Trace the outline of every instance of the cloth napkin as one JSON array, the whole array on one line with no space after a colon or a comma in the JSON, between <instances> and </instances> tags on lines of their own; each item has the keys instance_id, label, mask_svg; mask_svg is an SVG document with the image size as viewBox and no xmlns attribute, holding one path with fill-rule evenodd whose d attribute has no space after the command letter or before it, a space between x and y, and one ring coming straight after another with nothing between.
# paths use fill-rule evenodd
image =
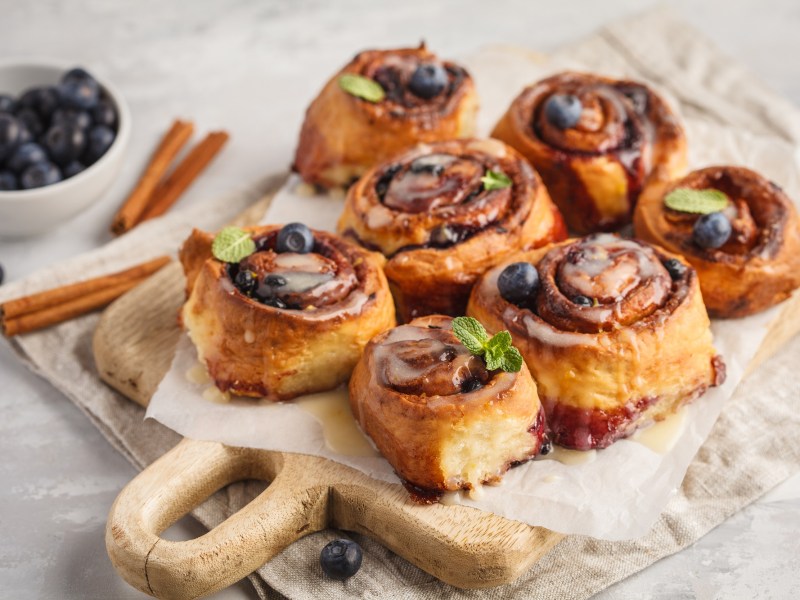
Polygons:
<instances>
[{"instance_id":1,"label":"cloth napkin","mask_svg":"<svg viewBox=\"0 0 800 600\"><path fill-rule=\"evenodd\" d=\"M800 338L796 338L742 383L662 515L647 537L627 542L602 542L582 536L568 536L514 583L493 589L465 591L444 584L366 537L354 536L364 549L364 563L358 575L345 583L324 579L318 561L319 550L327 541L348 534L329 530L299 540L249 577L261 598L430 598L547 598L584 599L696 541L711 529L800 469L800 443L795 433L800 425L800 379L795 358L800 352ZM758 82L754 76L725 57L697 31L668 12L659 10L612 24L558 54L559 60L574 61L600 72L621 73L652 82L676 99L684 116L751 132L755 136L772 138L776 145L793 145L800 141L800 110ZM138 468L142 469L179 442L179 436L156 422L143 420L144 410L100 382L94 363L91 339L100 316L89 315L49 329L14 339L10 344L29 368L48 380L79 407L119 452ZM0 287L0 301L76 279L115 271L153 256L173 252L194 226L214 230L257 201L277 183L273 177L195 208L150 222L102 248L40 271L25 280ZM223 489L191 513L206 527L215 526L254 498L263 487L249 481Z\"/></svg>"}]
</instances>

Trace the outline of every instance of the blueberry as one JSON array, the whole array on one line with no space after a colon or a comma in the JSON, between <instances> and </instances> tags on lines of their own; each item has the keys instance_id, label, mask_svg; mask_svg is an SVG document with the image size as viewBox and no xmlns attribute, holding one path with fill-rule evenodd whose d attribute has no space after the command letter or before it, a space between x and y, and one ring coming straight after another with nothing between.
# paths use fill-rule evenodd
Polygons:
<instances>
[{"instance_id":1,"label":"blueberry","mask_svg":"<svg viewBox=\"0 0 800 600\"><path fill-rule=\"evenodd\" d=\"M20 127L18 139L18 144L22 145L33 141L34 137L28 128L22 123L20 123Z\"/></svg>"},{"instance_id":2,"label":"blueberry","mask_svg":"<svg viewBox=\"0 0 800 600\"><path fill-rule=\"evenodd\" d=\"M498 289L502 298L511 303L518 305L523 304L530 300L537 290L539 285L539 276L535 267L529 263L525 262L517 262L509 265L503 269L499 276L497 281Z\"/></svg>"},{"instance_id":3,"label":"blueberry","mask_svg":"<svg viewBox=\"0 0 800 600\"><path fill-rule=\"evenodd\" d=\"M29 167L24 171L20 179L22 188L27 189L42 187L56 183L62 179L61 174L57 166L50 162L40 162Z\"/></svg>"},{"instance_id":4,"label":"blueberry","mask_svg":"<svg viewBox=\"0 0 800 600\"><path fill-rule=\"evenodd\" d=\"M664 266L668 272L672 280L676 281L682 278L687 271L687 267L679 260L675 258L671 258L663 262Z\"/></svg>"},{"instance_id":5,"label":"blueberry","mask_svg":"<svg viewBox=\"0 0 800 600\"><path fill-rule=\"evenodd\" d=\"M589 297L582 295L578 295L573 298L573 303L579 306L593 306L593 301Z\"/></svg>"},{"instance_id":6,"label":"blueberry","mask_svg":"<svg viewBox=\"0 0 800 600\"><path fill-rule=\"evenodd\" d=\"M58 89L63 105L76 108L87 109L93 108L99 100L100 88L98 83L89 73L82 69L77 68L69 71L63 76L59 85Z\"/></svg>"},{"instance_id":7,"label":"blueberry","mask_svg":"<svg viewBox=\"0 0 800 600\"><path fill-rule=\"evenodd\" d=\"M17 102L12 96L4 94L0 94L0 112L5 112L12 113L16 110L17 106Z\"/></svg>"},{"instance_id":8,"label":"blueberry","mask_svg":"<svg viewBox=\"0 0 800 600\"><path fill-rule=\"evenodd\" d=\"M84 130L74 125L54 125L47 132L44 139L44 145L52 160L59 164L64 165L79 158L86 147L86 134Z\"/></svg>"},{"instance_id":9,"label":"blueberry","mask_svg":"<svg viewBox=\"0 0 800 600\"><path fill-rule=\"evenodd\" d=\"M540 447L539 454L543 456L547 455L551 453L553 449L553 445L551 439L545 439Z\"/></svg>"},{"instance_id":10,"label":"blueberry","mask_svg":"<svg viewBox=\"0 0 800 600\"><path fill-rule=\"evenodd\" d=\"M21 107L31 109L36 112L39 118L43 121L48 121L53 112L60 104L60 96L58 90L52 86L47 86L29 89L20 98L19 103Z\"/></svg>"},{"instance_id":11,"label":"blueberry","mask_svg":"<svg viewBox=\"0 0 800 600\"><path fill-rule=\"evenodd\" d=\"M257 278L253 272L249 270L241 270L235 275L234 282L237 288L244 294L249 296L253 294L258 284Z\"/></svg>"},{"instance_id":12,"label":"blueberry","mask_svg":"<svg viewBox=\"0 0 800 600\"><path fill-rule=\"evenodd\" d=\"M116 126L117 120L117 113L113 104L108 99L101 99L95 107L91 111L91 117L95 125L104 125L112 129Z\"/></svg>"},{"instance_id":13,"label":"blueberry","mask_svg":"<svg viewBox=\"0 0 800 600\"><path fill-rule=\"evenodd\" d=\"M344 539L338 539L328 543L322 550L320 556L320 564L325 575L333 579L344 580L354 575L361 567L363 556L361 548L356 542Z\"/></svg>"},{"instance_id":14,"label":"blueberry","mask_svg":"<svg viewBox=\"0 0 800 600\"><path fill-rule=\"evenodd\" d=\"M287 309L287 304L280 299L271 295L270 297L259 297L258 299L265 305L281 309Z\"/></svg>"},{"instance_id":15,"label":"blueberry","mask_svg":"<svg viewBox=\"0 0 800 600\"><path fill-rule=\"evenodd\" d=\"M6 113L0 113L0 161L4 160L12 152L19 142L20 128L20 122L13 115Z\"/></svg>"},{"instance_id":16,"label":"blueberry","mask_svg":"<svg viewBox=\"0 0 800 600\"><path fill-rule=\"evenodd\" d=\"M271 274L265 278L264 282L267 286L274 287L281 287L286 285L287 281L285 277L279 275Z\"/></svg>"},{"instance_id":17,"label":"blueberry","mask_svg":"<svg viewBox=\"0 0 800 600\"><path fill-rule=\"evenodd\" d=\"M64 124L75 125L83 129L88 129L92 124L92 117L89 112L81 109L61 107L55 110L52 115L50 125L62 125Z\"/></svg>"},{"instance_id":18,"label":"blueberry","mask_svg":"<svg viewBox=\"0 0 800 600\"><path fill-rule=\"evenodd\" d=\"M106 153L115 140L115 134L113 130L104 125L96 125L89 130L86 150L84 154L84 161L88 164L93 164Z\"/></svg>"},{"instance_id":19,"label":"blueberry","mask_svg":"<svg viewBox=\"0 0 800 600\"><path fill-rule=\"evenodd\" d=\"M468 378L461 383L460 389L462 393L470 393L479 389L483 387L483 385L479 379L475 378Z\"/></svg>"},{"instance_id":20,"label":"blueberry","mask_svg":"<svg viewBox=\"0 0 800 600\"><path fill-rule=\"evenodd\" d=\"M415 95L424 99L430 99L442 93L448 83L448 78L446 70L441 65L430 63L419 65L413 73L408 86L410 91Z\"/></svg>"},{"instance_id":21,"label":"blueberry","mask_svg":"<svg viewBox=\"0 0 800 600\"><path fill-rule=\"evenodd\" d=\"M279 232L277 237L276 248L277 252L281 253L286 252L291 252L304 254L310 252L314 246L314 236L310 229L302 223L291 223L284 226Z\"/></svg>"},{"instance_id":22,"label":"blueberry","mask_svg":"<svg viewBox=\"0 0 800 600\"><path fill-rule=\"evenodd\" d=\"M32 165L41 162L45 162L49 160L46 152L40 145L30 142L18 146L13 152L7 161L7 167L15 173L20 173Z\"/></svg>"},{"instance_id":23,"label":"blueberry","mask_svg":"<svg viewBox=\"0 0 800 600\"><path fill-rule=\"evenodd\" d=\"M16 116L21 125L25 127L34 139L40 136L44 130L44 126L41 119L38 114L33 108L27 107L23 107L18 109Z\"/></svg>"},{"instance_id":24,"label":"blueberry","mask_svg":"<svg viewBox=\"0 0 800 600\"><path fill-rule=\"evenodd\" d=\"M7 170L2 170L0 173L0 191L7 191L14 190L18 189L18 184L16 176L11 172Z\"/></svg>"},{"instance_id":25,"label":"blueberry","mask_svg":"<svg viewBox=\"0 0 800 600\"><path fill-rule=\"evenodd\" d=\"M570 94L553 94L546 101L544 107L544 114L547 121L560 129L567 129L575 126L580 119L582 111L582 105L578 97Z\"/></svg>"},{"instance_id":26,"label":"blueberry","mask_svg":"<svg viewBox=\"0 0 800 600\"><path fill-rule=\"evenodd\" d=\"M72 177L78 174L86 169L86 166L82 163L76 160L69 163L63 167L62 172L64 179Z\"/></svg>"},{"instance_id":27,"label":"blueberry","mask_svg":"<svg viewBox=\"0 0 800 600\"><path fill-rule=\"evenodd\" d=\"M724 245L731 235L732 227L728 218L722 212L715 212L701 216L695 223L692 232L692 238L695 244L702 248L716 249Z\"/></svg>"}]
</instances>

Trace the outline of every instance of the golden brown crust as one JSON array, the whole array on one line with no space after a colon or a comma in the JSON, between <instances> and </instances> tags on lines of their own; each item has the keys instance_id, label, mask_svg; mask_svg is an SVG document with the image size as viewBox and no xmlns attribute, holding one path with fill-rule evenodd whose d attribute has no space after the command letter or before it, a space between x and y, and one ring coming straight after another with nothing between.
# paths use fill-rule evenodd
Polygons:
<instances>
[{"instance_id":1,"label":"golden brown crust","mask_svg":"<svg viewBox=\"0 0 800 600\"><path fill-rule=\"evenodd\" d=\"M541 407L533 380L525 365L519 373L486 372L482 359L471 356L452 333L448 316L428 316L376 336L368 345L354 371L350 383L350 400L353 413L362 428L404 481L424 490L442 491L473 488L481 483L496 482L509 467L531 458L539 451L544 435L544 423L540 416ZM460 386L476 385L481 384L474 391L464 392Z\"/></svg>"},{"instance_id":2,"label":"golden brown crust","mask_svg":"<svg viewBox=\"0 0 800 600\"><path fill-rule=\"evenodd\" d=\"M361 52L329 81L309 107L302 127L293 167L305 181L327 187L348 185L374 165L418 143L474 135L478 101L472 77L461 67L451 62L441 61L423 46L414 49L372 50ZM432 62L440 63L448 72L449 86L439 95L429 100L413 97L406 91L407 81L415 65ZM384 100L374 103L352 96L339 87L339 77L346 72L380 80L388 76L392 85Z\"/></svg>"},{"instance_id":3,"label":"golden brown crust","mask_svg":"<svg viewBox=\"0 0 800 600\"><path fill-rule=\"evenodd\" d=\"M653 183L642 194L634 216L634 228L637 236L684 256L698 272L704 300L711 316L727 318L747 316L766 309L787 298L800 284L800 219L794 204L778 186L755 172L741 167L713 166L693 172L678 181ZM678 212L665 207L664 200L667 194L679 187L698 189L717 189L725 193L731 203L725 211L733 224L733 232L727 243L718 249L702 249L692 241L692 228L699 215Z\"/></svg>"},{"instance_id":4,"label":"golden brown crust","mask_svg":"<svg viewBox=\"0 0 800 600\"><path fill-rule=\"evenodd\" d=\"M182 248L180 256L190 284L190 293L181 313L182 321L217 387L240 395L285 400L304 394L333 388L347 380L364 347L371 337L395 325L393 302L382 270L383 256L363 249L332 234L315 230L316 247L313 254L296 256L312 257L323 251L334 258L326 262L336 265L344 285L352 285L345 294L333 286L336 296L319 295L317 306L310 305L311 295L297 300L305 300L301 310L274 308L245 295L232 283L228 265L213 258L210 253L209 234L195 230ZM276 225L246 228L255 238L271 242L280 228ZM275 254L268 248L252 256Z\"/></svg>"},{"instance_id":5,"label":"golden brown crust","mask_svg":"<svg viewBox=\"0 0 800 600\"><path fill-rule=\"evenodd\" d=\"M653 247L605 233L518 254L486 273L473 290L466 313L482 322L491 333L507 328L536 380L555 443L581 449L604 447L633 432L641 424L660 419L724 379L724 367L713 348L710 327L695 272L689 267L674 281L661 263L675 256ZM510 303L499 295L497 277L508 264L522 261L531 263L540 270L540 289L524 308ZM578 306L575 297L594 291L589 306Z\"/></svg>"},{"instance_id":6,"label":"golden brown crust","mask_svg":"<svg viewBox=\"0 0 800 600\"><path fill-rule=\"evenodd\" d=\"M372 169L350 188L344 210L338 224L338 231L371 249L379 250L389 258L385 268L398 308L398 317L404 321L426 314L463 314L471 287L481 274L509 254L524 248L534 248L566 237L566 230L562 218L536 173L513 149L496 140L477 140L469 139L421 145ZM488 170L500 171L512 179L511 187L486 192L482 179ZM435 174L419 166L434 166Z\"/></svg>"},{"instance_id":7,"label":"golden brown crust","mask_svg":"<svg viewBox=\"0 0 800 600\"><path fill-rule=\"evenodd\" d=\"M686 140L682 127L665 102L653 91L641 83L617 80L586 73L565 72L545 79L523 90L494 128L492 136L504 141L522 153L536 168L571 229L579 233L613 230L630 221L638 195L645 185L655 180L670 180L686 170ZM553 93L573 94L580 98L583 105L581 119L575 127L562 131L547 121L542 107Z\"/></svg>"}]
</instances>

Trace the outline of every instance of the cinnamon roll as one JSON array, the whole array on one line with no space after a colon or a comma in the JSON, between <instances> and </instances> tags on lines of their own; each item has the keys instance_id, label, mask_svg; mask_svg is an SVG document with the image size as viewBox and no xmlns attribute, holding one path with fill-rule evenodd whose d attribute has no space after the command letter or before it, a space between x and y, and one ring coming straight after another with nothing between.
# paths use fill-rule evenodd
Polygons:
<instances>
[{"instance_id":1,"label":"cinnamon roll","mask_svg":"<svg viewBox=\"0 0 800 600\"><path fill-rule=\"evenodd\" d=\"M195 230L182 247L180 256L187 278L188 299L181 310L181 320L210 376L221 391L273 400L287 400L303 394L330 389L347 381L363 349L371 337L395 325L393 302L382 270L383 256L365 250L330 233L305 229L310 240L308 248L280 245L281 227L273 225L245 228L255 243L256 251L238 262L226 264L212 256L212 235Z\"/></svg>"},{"instance_id":2,"label":"cinnamon roll","mask_svg":"<svg viewBox=\"0 0 800 600\"><path fill-rule=\"evenodd\" d=\"M787 298L800 284L800 222L795 205L779 186L753 171L741 167L715 166L695 171L678 181L653 183L642 194L634 216L635 235L684 256L697 271L704 300L710 314L716 317L741 317L761 311ZM718 212L704 215L671 208L665 203L670 194L684 190L713 190L720 194L721 202L716 208Z\"/></svg>"},{"instance_id":3,"label":"cinnamon roll","mask_svg":"<svg viewBox=\"0 0 800 600\"><path fill-rule=\"evenodd\" d=\"M452 62L441 60L422 44L418 49L370 50L360 53L327 83L319 95L308 108L301 132L293 167L306 182L328 187L348 185L372 166L417 143L474 135L478 102L472 78L464 68ZM368 93L360 94L359 86L365 87Z\"/></svg>"},{"instance_id":4,"label":"cinnamon roll","mask_svg":"<svg viewBox=\"0 0 800 600\"><path fill-rule=\"evenodd\" d=\"M509 254L521 249L538 247L567 236L563 220L534 169L515 151L498 140L471 140L448 141L421 145L372 169L350 188L338 228L339 232L368 248L382 252L388 259L385 268L402 322L427 314L463 315L471 287L481 274Z\"/></svg>"},{"instance_id":5,"label":"cinnamon roll","mask_svg":"<svg viewBox=\"0 0 800 600\"><path fill-rule=\"evenodd\" d=\"M524 155L540 173L552 197L561 210L570 229L580 233L612 230L630 222L634 206L643 187L653 180L667 180L682 174L686 167L686 141L682 127L663 99L645 85L637 82L616 80L591 74L566 72L545 79L525 89L514 101L495 127L492 136L506 142Z\"/></svg>"},{"instance_id":6,"label":"cinnamon roll","mask_svg":"<svg viewBox=\"0 0 800 600\"><path fill-rule=\"evenodd\" d=\"M473 289L467 313L481 321L490 332L507 328L536 380L554 443L579 450L606 447L646 423L660 420L724 380L724 364L713 348L709 320L703 304L696 272L681 259L654 246L608 234L597 234L514 256L488 272Z\"/></svg>"},{"instance_id":7,"label":"cinnamon roll","mask_svg":"<svg viewBox=\"0 0 800 600\"><path fill-rule=\"evenodd\" d=\"M350 382L350 402L355 419L418 499L436 499L437 494L448 490L473 489L481 483L496 483L508 468L535 457L545 440L545 423L535 384L524 364L519 372L488 371L482 358L472 355L453 334L449 317L436 315L421 318L376 336L367 346Z\"/></svg>"}]
</instances>

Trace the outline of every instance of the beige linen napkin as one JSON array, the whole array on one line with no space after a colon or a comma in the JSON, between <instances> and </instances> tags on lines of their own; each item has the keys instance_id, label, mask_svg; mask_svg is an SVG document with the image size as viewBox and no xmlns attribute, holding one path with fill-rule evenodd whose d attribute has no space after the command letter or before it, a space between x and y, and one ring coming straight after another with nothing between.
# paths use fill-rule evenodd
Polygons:
<instances>
[{"instance_id":1,"label":"beige linen napkin","mask_svg":"<svg viewBox=\"0 0 800 600\"><path fill-rule=\"evenodd\" d=\"M800 444L796 435L800 422L800 380L793 357L800 353L800 337L796 339L740 386L709 438L693 462L682 485L651 532L642 539L630 542L602 542L579 536L568 537L515 583L490 590L464 591L445 585L371 540L358 536L366 555L359 575L344 583L323 579L318 563L319 549L342 532L323 532L303 538L277 556L250 578L261 597L334 598L346 596L372 598L550 598L583 599L692 543L721 522L800 469ZM720 54L701 34L666 12L657 11L610 25L589 38L559 53L559 58L580 62L600 71L626 74L654 82L678 100L685 115L776 138L776 145L800 142L800 110L761 85L750 74ZM107 387L97 377L90 342L99 317L90 315L44 331L17 338L11 344L25 363L76 402L114 447L141 469L177 443L179 436L154 421L142 422L144 410ZM214 230L260 197L272 182L264 181L248 189L207 202L204 206L147 223L105 247L37 273L26 280L0 287L0 301L72 279L113 271L155 255L174 251L193 226ZM211 528L244 505L261 490L256 483L238 483L219 492L192 513L203 524Z\"/></svg>"}]
</instances>

